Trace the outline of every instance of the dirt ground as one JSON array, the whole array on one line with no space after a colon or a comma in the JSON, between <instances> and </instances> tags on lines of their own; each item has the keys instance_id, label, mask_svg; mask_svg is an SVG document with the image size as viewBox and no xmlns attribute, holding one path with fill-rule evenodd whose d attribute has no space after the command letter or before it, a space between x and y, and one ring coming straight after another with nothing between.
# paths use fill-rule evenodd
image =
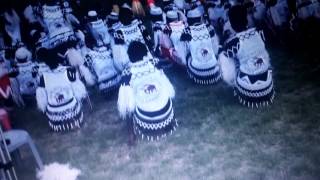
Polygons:
<instances>
[{"instance_id":1,"label":"dirt ground","mask_svg":"<svg viewBox=\"0 0 320 180\"><path fill-rule=\"evenodd\" d=\"M83 172L79 180L104 180L108 179L123 180L134 179L165 180L169 179L184 180L204 179L221 180L316 180L320 178L320 112L319 59L315 59L302 51L294 51L283 48L281 44L269 48L273 66L276 95L275 101L271 106L258 109L252 109L241 106L233 95L233 89L222 82L213 86L202 86L193 84L188 78L184 71L175 66L167 70L168 75L176 89L176 97L174 101L174 106L179 126L174 134L157 142L139 141L132 147L128 146L128 137L124 122L119 119L116 108L117 94L107 97L100 95L97 90L91 88L90 92L94 107L92 112L85 103L85 117L86 124L79 130L66 133L55 133L50 131L46 117L40 113L32 102L24 109L15 110L12 115L13 125L17 128L26 129L33 138L45 164L54 162L69 163ZM17 165L17 172L21 180L35 180L35 171L36 165L30 152L27 148L22 148L21 153L21 159Z\"/></svg>"}]
</instances>

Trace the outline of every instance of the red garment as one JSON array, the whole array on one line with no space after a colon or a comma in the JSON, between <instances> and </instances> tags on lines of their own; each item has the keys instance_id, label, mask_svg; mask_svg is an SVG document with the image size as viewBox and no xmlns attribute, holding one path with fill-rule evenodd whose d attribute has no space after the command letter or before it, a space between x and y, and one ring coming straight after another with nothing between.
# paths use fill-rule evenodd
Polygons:
<instances>
[{"instance_id":1,"label":"red garment","mask_svg":"<svg viewBox=\"0 0 320 180\"><path fill-rule=\"evenodd\" d=\"M7 111L3 109L0 109L0 123L2 126L4 131L7 131L12 129L11 124Z\"/></svg>"},{"instance_id":2,"label":"red garment","mask_svg":"<svg viewBox=\"0 0 320 180\"><path fill-rule=\"evenodd\" d=\"M173 48L171 48L161 47L161 55L165 58L169 60L171 62L179 65L180 66L184 67L183 63L182 62L182 61L177 54L175 49Z\"/></svg>"},{"instance_id":3,"label":"red garment","mask_svg":"<svg viewBox=\"0 0 320 180\"><path fill-rule=\"evenodd\" d=\"M147 0L148 6L151 6L149 5L154 4L154 0Z\"/></svg>"},{"instance_id":4,"label":"red garment","mask_svg":"<svg viewBox=\"0 0 320 180\"><path fill-rule=\"evenodd\" d=\"M154 0L147 0L147 3L150 8L151 3L152 4L154 4ZM134 2L140 2L140 0L131 0Z\"/></svg>"},{"instance_id":5,"label":"red garment","mask_svg":"<svg viewBox=\"0 0 320 180\"><path fill-rule=\"evenodd\" d=\"M0 80L0 99L9 99L11 92L10 84L10 80L8 75L5 75L1 77Z\"/></svg>"}]
</instances>

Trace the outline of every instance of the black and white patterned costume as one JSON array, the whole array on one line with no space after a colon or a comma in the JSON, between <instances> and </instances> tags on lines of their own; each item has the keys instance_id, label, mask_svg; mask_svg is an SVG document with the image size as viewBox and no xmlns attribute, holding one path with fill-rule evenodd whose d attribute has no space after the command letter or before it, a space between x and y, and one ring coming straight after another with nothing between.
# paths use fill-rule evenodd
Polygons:
<instances>
[{"instance_id":1,"label":"black and white patterned costume","mask_svg":"<svg viewBox=\"0 0 320 180\"><path fill-rule=\"evenodd\" d=\"M147 33L146 28L139 19L135 19L128 25L123 25L123 24L115 30L114 37L115 44L116 45L112 46L114 58L115 59L117 68L122 71L127 64L129 63L129 59L127 56L126 52L129 45L132 41L137 41L141 42L147 46L149 50L149 54L150 58L152 56L150 51L150 47L152 50L152 45L151 38Z\"/></svg>"},{"instance_id":2,"label":"black and white patterned costume","mask_svg":"<svg viewBox=\"0 0 320 180\"><path fill-rule=\"evenodd\" d=\"M60 66L55 69L48 72L44 72L42 77L38 88L36 93L38 108L47 115L49 121L48 122L52 130L57 131L66 131L71 130L76 128L80 128L83 123L82 99L85 98L87 93L85 87L78 77L75 69L62 66Z\"/></svg>"},{"instance_id":3,"label":"black and white patterned costume","mask_svg":"<svg viewBox=\"0 0 320 180\"><path fill-rule=\"evenodd\" d=\"M89 11L88 14L90 20L89 20L88 24L89 30L91 34L96 41L96 43L98 46L105 45L109 45L110 43L110 37L107 26L103 20L97 17L97 15L96 11Z\"/></svg>"},{"instance_id":4,"label":"black and white patterned costume","mask_svg":"<svg viewBox=\"0 0 320 180\"><path fill-rule=\"evenodd\" d=\"M19 86L21 95L28 95L30 96L35 95L36 90L38 83L37 74L35 70L36 66L36 63L32 62L31 57L32 56L30 51L28 51L25 47L21 47L16 51L15 60L15 65L19 74L16 77L19 83Z\"/></svg>"},{"instance_id":5,"label":"black and white patterned costume","mask_svg":"<svg viewBox=\"0 0 320 180\"><path fill-rule=\"evenodd\" d=\"M110 35L110 40L111 42L110 43L112 47L114 44L114 39L113 34L114 34L116 29L118 29L121 25L121 23L119 21L119 15L117 13L113 12L111 12L107 17L107 21L108 31Z\"/></svg>"},{"instance_id":6,"label":"black and white patterned costume","mask_svg":"<svg viewBox=\"0 0 320 180\"><path fill-rule=\"evenodd\" d=\"M145 44L147 43L145 39L146 39L149 41L152 39L149 37L144 36L144 32L146 32L146 28L142 23L140 20L136 19L134 20L133 20L131 24L127 25L122 25L116 29L116 31L114 35L115 36L114 38L118 40L120 44L121 42L126 46L127 46L133 41L139 41Z\"/></svg>"},{"instance_id":7,"label":"black and white patterned costume","mask_svg":"<svg viewBox=\"0 0 320 180\"><path fill-rule=\"evenodd\" d=\"M234 58L237 62L237 72L235 82L234 81L235 92L238 97L240 102L245 105L251 107L255 106L258 107L262 105L267 105L273 101L275 93L273 85L272 69L270 63L270 58L265 46L263 39L262 32L257 31L254 27L245 31L236 34L236 38L229 42L227 46L228 46L226 53L229 58Z\"/></svg>"},{"instance_id":8,"label":"black and white patterned costume","mask_svg":"<svg viewBox=\"0 0 320 180\"><path fill-rule=\"evenodd\" d=\"M192 19L192 26L189 22L189 27L185 28L184 32L181 37L181 40L184 40L188 42L190 56L187 59L187 68L189 76L198 84L213 84L219 81L221 77L220 68L216 58L215 52L218 52L219 47L217 42L216 35L212 26L208 26L201 22L201 13L197 10L199 9L195 9L188 12L188 22Z\"/></svg>"},{"instance_id":9,"label":"black and white patterned costume","mask_svg":"<svg viewBox=\"0 0 320 180\"><path fill-rule=\"evenodd\" d=\"M150 140L156 140L167 135L168 133L172 133L176 128L178 124L175 118L172 100L175 92L170 82L162 70L157 69L155 66L158 60L148 58L146 55L143 60L130 64L123 73L123 82L119 90L118 103L118 107L121 117L133 116L135 134L141 135L141 137Z\"/></svg>"},{"instance_id":10,"label":"black and white patterned costume","mask_svg":"<svg viewBox=\"0 0 320 180\"><path fill-rule=\"evenodd\" d=\"M47 29L47 39L49 48L53 48L61 44L70 40L74 40L75 38L73 30L71 24L65 19L63 10L59 4L53 5L46 5L46 4L42 6L42 17Z\"/></svg>"},{"instance_id":11,"label":"black and white patterned costume","mask_svg":"<svg viewBox=\"0 0 320 180\"><path fill-rule=\"evenodd\" d=\"M219 59L222 71L223 79L230 85L234 87L235 93L241 103L249 107L258 107L262 105L267 105L273 101L275 93L273 85L272 69L270 63L270 58L265 46L263 38L263 33L254 28L247 29L248 20L247 19L247 12L245 7L241 5L235 5L229 11L229 17L232 28L237 32L234 38L227 43L225 49L224 53L220 54Z\"/></svg>"},{"instance_id":12,"label":"black and white patterned costume","mask_svg":"<svg viewBox=\"0 0 320 180\"><path fill-rule=\"evenodd\" d=\"M97 83L100 91L107 92L108 92L118 87L121 79L121 72L119 72L116 68L114 64L114 61L112 57L111 50L104 46L100 46L102 47L94 47L92 50L90 49L87 54L86 59L86 64L89 68L92 74L94 74Z\"/></svg>"}]
</instances>

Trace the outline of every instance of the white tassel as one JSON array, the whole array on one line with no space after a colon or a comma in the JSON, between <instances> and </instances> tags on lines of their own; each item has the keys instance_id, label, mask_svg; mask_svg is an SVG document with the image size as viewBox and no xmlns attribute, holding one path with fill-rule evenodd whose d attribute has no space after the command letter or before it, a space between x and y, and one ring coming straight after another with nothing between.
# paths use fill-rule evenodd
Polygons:
<instances>
[{"instance_id":1,"label":"white tassel","mask_svg":"<svg viewBox=\"0 0 320 180\"><path fill-rule=\"evenodd\" d=\"M69 49L67 53L67 57L68 61L71 66L75 66L76 67L84 64L84 60L83 57L82 57L80 52L73 48Z\"/></svg>"},{"instance_id":2,"label":"white tassel","mask_svg":"<svg viewBox=\"0 0 320 180\"><path fill-rule=\"evenodd\" d=\"M10 78L10 82L11 86L12 96L13 100L18 107L24 107L25 105L24 101L20 93L20 89L18 80L14 78Z\"/></svg>"},{"instance_id":3,"label":"white tassel","mask_svg":"<svg viewBox=\"0 0 320 180\"><path fill-rule=\"evenodd\" d=\"M162 32L160 31L154 31L153 35L154 37L153 36L154 42L154 48L157 48L160 43L160 37Z\"/></svg>"},{"instance_id":4,"label":"white tassel","mask_svg":"<svg viewBox=\"0 0 320 180\"><path fill-rule=\"evenodd\" d=\"M160 45L165 48L168 49L173 48L173 45L169 36L161 32L160 37Z\"/></svg>"},{"instance_id":5,"label":"white tassel","mask_svg":"<svg viewBox=\"0 0 320 180\"><path fill-rule=\"evenodd\" d=\"M36 90L36 94L37 106L40 111L45 112L46 110L47 105L48 103L46 90L42 87L38 87Z\"/></svg>"},{"instance_id":6,"label":"white tassel","mask_svg":"<svg viewBox=\"0 0 320 180\"><path fill-rule=\"evenodd\" d=\"M179 10L177 11L179 16L179 20L183 21L186 25L187 23L187 18L183 12Z\"/></svg>"},{"instance_id":7,"label":"white tassel","mask_svg":"<svg viewBox=\"0 0 320 180\"><path fill-rule=\"evenodd\" d=\"M68 164L60 164L55 162L55 163L50 164L45 166L44 167L42 170L37 172L37 179L40 180L77 180L79 175L81 174L81 171L78 169L70 167L70 165Z\"/></svg>"},{"instance_id":8,"label":"white tassel","mask_svg":"<svg viewBox=\"0 0 320 180\"><path fill-rule=\"evenodd\" d=\"M229 58L224 55L224 53L220 53L219 58L220 68L221 66L222 77L223 79L228 85L233 86L235 81L236 75L236 68L234 62L234 60Z\"/></svg>"},{"instance_id":9,"label":"white tassel","mask_svg":"<svg viewBox=\"0 0 320 180\"><path fill-rule=\"evenodd\" d=\"M162 74L162 81L165 88L168 92L169 97L172 99L175 97L175 90L169 79L167 77L163 71Z\"/></svg>"},{"instance_id":10,"label":"white tassel","mask_svg":"<svg viewBox=\"0 0 320 180\"><path fill-rule=\"evenodd\" d=\"M112 52L114 60L114 64L118 71L121 72L123 71L125 67L130 61L126 50L124 46L122 45L113 45L112 48Z\"/></svg>"},{"instance_id":11,"label":"white tassel","mask_svg":"<svg viewBox=\"0 0 320 180\"><path fill-rule=\"evenodd\" d=\"M219 46L219 36L218 38L217 34L211 38L212 46L213 44L213 49L215 56L218 56Z\"/></svg>"},{"instance_id":12,"label":"white tassel","mask_svg":"<svg viewBox=\"0 0 320 180\"><path fill-rule=\"evenodd\" d=\"M119 88L118 100L117 104L120 117L123 119L125 119L126 115L127 115L133 112L135 108L136 104L135 103L135 99L133 89L129 86L121 85L120 90Z\"/></svg>"},{"instance_id":13,"label":"white tassel","mask_svg":"<svg viewBox=\"0 0 320 180\"><path fill-rule=\"evenodd\" d=\"M87 67L83 65L82 65L80 66L79 67L80 72L82 76L82 78L83 76L85 80L87 85L92 86L94 85L96 81L95 82L95 78Z\"/></svg>"},{"instance_id":14,"label":"white tassel","mask_svg":"<svg viewBox=\"0 0 320 180\"><path fill-rule=\"evenodd\" d=\"M83 98L87 97L87 92L85 87L83 83L77 78L76 81L72 82L71 84L73 91L74 94L77 100L81 101Z\"/></svg>"},{"instance_id":15,"label":"white tassel","mask_svg":"<svg viewBox=\"0 0 320 180\"><path fill-rule=\"evenodd\" d=\"M78 24L79 26L80 22L73 14L68 14L67 13L66 18L69 23L69 24L73 25Z\"/></svg>"}]
</instances>

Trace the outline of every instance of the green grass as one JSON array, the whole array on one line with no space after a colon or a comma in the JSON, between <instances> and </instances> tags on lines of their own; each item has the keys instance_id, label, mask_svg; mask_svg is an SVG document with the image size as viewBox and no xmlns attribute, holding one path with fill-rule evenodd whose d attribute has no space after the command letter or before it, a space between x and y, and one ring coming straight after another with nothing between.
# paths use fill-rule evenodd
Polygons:
<instances>
[{"instance_id":1,"label":"green grass","mask_svg":"<svg viewBox=\"0 0 320 180\"><path fill-rule=\"evenodd\" d=\"M173 135L156 142L139 141L136 146L130 148L127 144L127 137L125 125L118 117L116 107L116 95L108 98L103 97L93 90L91 96L94 103L94 110L90 111L85 104L85 117L86 123L84 127L77 131L66 133L54 133L49 130L46 118L37 111L34 105L14 112L12 119L15 127L28 130L34 139L43 160L47 164L56 161L63 163L69 163L82 171L81 180L130 179L137 179L164 180L169 179L186 180L203 179L226 180L315 180L320 178L320 130L319 126L320 110L319 66L315 63L311 64L308 56L298 52L292 53L279 48L274 48L270 50L274 71L274 78L277 95L274 104L268 107L259 109L249 109L240 105L233 95L233 90L222 82L215 86L204 86L194 85L187 77L186 73L176 67L168 70L169 77L176 89L175 108L176 115L179 121L179 127ZM23 161L18 166L18 172L20 179L30 180L35 179L35 164L29 151L25 149L21 151Z\"/></svg>"}]
</instances>

